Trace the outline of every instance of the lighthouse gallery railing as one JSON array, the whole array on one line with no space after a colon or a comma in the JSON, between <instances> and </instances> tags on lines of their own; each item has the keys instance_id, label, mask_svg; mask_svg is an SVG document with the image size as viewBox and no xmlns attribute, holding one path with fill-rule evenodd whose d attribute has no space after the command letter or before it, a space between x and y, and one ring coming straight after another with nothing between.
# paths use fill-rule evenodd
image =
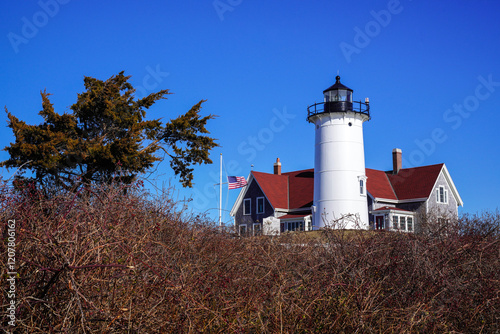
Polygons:
<instances>
[{"instance_id":1,"label":"lighthouse gallery railing","mask_svg":"<svg viewBox=\"0 0 500 334\"><path fill-rule=\"evenodd\" d=\"M351 112L358 113L366 115L370 118L370 107L368 103L364 103L360 101L351 102L345 101L335 101L333 102L324 102L316 103L312 105L307 108L308 112L307 119L317 114L335 112Z\"/></svg>"}]
</instances>

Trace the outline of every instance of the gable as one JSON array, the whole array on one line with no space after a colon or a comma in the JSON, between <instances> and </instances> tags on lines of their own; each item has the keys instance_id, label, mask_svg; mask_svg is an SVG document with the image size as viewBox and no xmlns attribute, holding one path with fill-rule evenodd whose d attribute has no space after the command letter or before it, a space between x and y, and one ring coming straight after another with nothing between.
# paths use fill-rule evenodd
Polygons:
<instances>
[{"instance_id":1,"label":"gable","mask_svg":"<svg viewBox=\"0 0 500 334\"><path fill-rule=\"evenodd\" d=\"M288 208L288 181L287 176L283 175L278 175L252 171L251 173L253 177L260 187L270 203L274 209L279 208Z\"/></svg>"},{"instance_id":2,"label":"gable","mask_svg":"<svg viewBox=\"0 0 500 334\"><path fill-rule=\"evenodd\" d=\"M446 167L443 163L443 167L435 183L432 188L433 191L437 190L437 186L443 185L448 189L451 191L451 196L453 196L455 204L458 206L463 206L463 202L448 171ZM434 192L429 195L435 197L435 193Z\"/></svg>"},{"instance_id":3,"label":"gable","mask_svg":"<svg viewBox=\"0 0 500 334\"><path fill-rule=\"evenodd\" d=\"M238 197L235 202L229 214L234 217L242 205L244 198L254 197L255 198L261 195L264 197L267 204L265 206L267 209L269 203L273 211L276 207L275 204L281 204L280 201L275 201L276 197L283 197L278 194L278 196L274 195L271 190L271 197L266 191L266 189L269 193L269 187L270 181L274 181L266 176L271 176L274 174L270 174L252 171L247 178L247 185L241 188ZM257 178L260 178L261 183L257 182ZM264 188L260 185L264 183ZM249 196L246 195L250 192ZM277 183L283 183L282 181Z\"/></svg>"},{"instance_id":4,"label":"gable","mask_svg":"<svg viewBox=\"0 0 500 334\"><path fill-rule=\"evenodd\" d=\"M401 200L405 200L421 198L428 198L431 194L435 183L442 169L444 164L433 165L410 168L400 170L398 174L392 174L388 171L387 176L398 199Z\"/></svg>"},{"instance_id":5,"label":"gable","mask_svg":"<svg viewBox=\"0 0 500 334\"><path fill-rule=\"evenodd\" d=\"M268 200L274 208L292 209L303 208L309 208L313 202L314 180L314 169L309 169L307 170L303 170L285 173L281 175L271 174L259 172L252 172L253 177L257 182L264 193Z\"/></svg>"}]
</instances>

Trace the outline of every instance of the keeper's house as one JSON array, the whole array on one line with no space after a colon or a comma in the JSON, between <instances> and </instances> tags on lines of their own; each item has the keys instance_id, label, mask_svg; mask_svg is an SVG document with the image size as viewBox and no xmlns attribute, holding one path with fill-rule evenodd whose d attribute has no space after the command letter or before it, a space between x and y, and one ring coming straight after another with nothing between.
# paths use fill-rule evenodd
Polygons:
<instances>
[{"instance_id":1,"label":"keeper's house","mask_svg":"<svg viewBox=\"0 0 500 334\"><path fill-rule=\"evenodd\" d=\"M411 168L402 168L401 150L395 149L393 153L394 170L384 171L366 168L366 204L369 214L369 228L412 232L418 229L418 213L437 212L443 217L458 217L458 209L463 203L447 169L445 164L440 164ZM243 187L231 211L236 229L241 234L279 234L287 231L314 230L334 222L339 217L331 217L332 221L320 224L313 219L314 169L311 169L282 173L279 157L274 165L274 174L252 171L248 179L248 185Z\"/></svg>"}]
</instances>

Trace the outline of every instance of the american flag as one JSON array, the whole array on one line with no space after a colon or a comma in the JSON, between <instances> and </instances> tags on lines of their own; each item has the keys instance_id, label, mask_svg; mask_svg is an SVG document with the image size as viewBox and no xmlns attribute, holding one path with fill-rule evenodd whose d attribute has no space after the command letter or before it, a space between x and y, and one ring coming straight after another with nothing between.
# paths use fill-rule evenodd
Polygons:
<instances>
[{"instance_id":1,"label":"american flag","mask_svg":"<svg viewBox=\"0 0 500 334\"><path fill-rule=\"evenodd\" d=\"M228 176L228 189L235 189L243 187L247 185L247 182L244 177L236 176Z\"/></svg>"}]
</instances>

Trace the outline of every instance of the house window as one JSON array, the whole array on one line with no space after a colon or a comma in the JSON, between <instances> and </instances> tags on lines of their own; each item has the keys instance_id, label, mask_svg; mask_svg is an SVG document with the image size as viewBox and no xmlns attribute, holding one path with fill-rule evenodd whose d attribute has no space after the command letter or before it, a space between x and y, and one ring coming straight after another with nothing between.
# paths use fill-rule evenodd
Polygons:
<instances>
[{"instance_id":1,"label":"house window","mask_svg":"<svg viewBox=\"0 0 500 334\"><path fill-rule=\"evenodd\" d=\"M256 207L257 212L255 213L260 214L264 213L264 197L258 197L257 200L257 209Z\"/></svg>"},{"instance_id":2,"label":"house window","mask_svg":"<svg viewBox=\"0 0 500 334\"><path fill-rule=\"evenodd\" d=\"M400 219L400 229L404 231L406 230L406 218L405 216L401 216Z\"/></svg>"},{"instance_id":3,"label":"house window","mask_svg":"<svg viewBox=\"0 0 500 334\"><path fill-rule=\"evenodd\" d=\"M244 215L250 215L251 213L251 199L244 199L244 203L243 212Z\"/></svg>"},{"instance_id":4,"label":"house window","mask_svg":"<svg viewBox=\"0 0 500 334\"><path fill-rule=\"evenodd\" d=\"M449 223L449 219L445 218L438 218L438 224L441 226L443 226Z\"/></svg>"},{"instance_id":5,"label":"house window","mask_svg":"<svg viewBox=\"0 0 500 334\"><path fill-rule=\"evenodd\" d=\"M412 217L408 217L407 219L407 223L408 231L411 231L409 232L413 231L413 219Z\"/></svg>"},{"instance_id":6,"label":"house window","mask_svg":"<svg viewBox=\"0 0 500 334\"><path fill-rule=\"evenodd\" d=\"M245 235L247 232L247 228L246 224L243 224L239 226L239 229L240 235Z\"/></svg>"},{"instance_id":7,"label":"house window","mask_svg":"<svg viewBox=\"0 0 500 334\"><path fill-rule=\"evenodd\" d=\"M443 185L438 187L440 188L436 189L436 199L438 203L448 204L448 192Z\"/></svg>"},{"instance_id":8,"label":"house window","mask_svg":"<svg viewBox=\"0 0 500 334\"><path fill-rule=\"evenodd\" d=\"M302 231L304 230L304 226L303 221L299 221L301 222L289 222L285 223L286 228L285 231Z\"/></svg>"},{"instance_id":9,"label":"house window","mask_svg":"<svg viewBox=\"0 0 500 334\"><path fill-rule=\"evenodd\" d=\"M260 235L261 233L261 224L259 223L254 223L253 225L253 229L254 235Z\"/></svg>"},{"instance_id":10,"label":"house window","mask_svg":"<svg viewBox=\"0 0 500 334\"><path fill-rule=\"evenodd\" d=\"M398 216L394 215L393 218L393 227L394 229L398 229Z\"/></svg>"}]
</instances>

